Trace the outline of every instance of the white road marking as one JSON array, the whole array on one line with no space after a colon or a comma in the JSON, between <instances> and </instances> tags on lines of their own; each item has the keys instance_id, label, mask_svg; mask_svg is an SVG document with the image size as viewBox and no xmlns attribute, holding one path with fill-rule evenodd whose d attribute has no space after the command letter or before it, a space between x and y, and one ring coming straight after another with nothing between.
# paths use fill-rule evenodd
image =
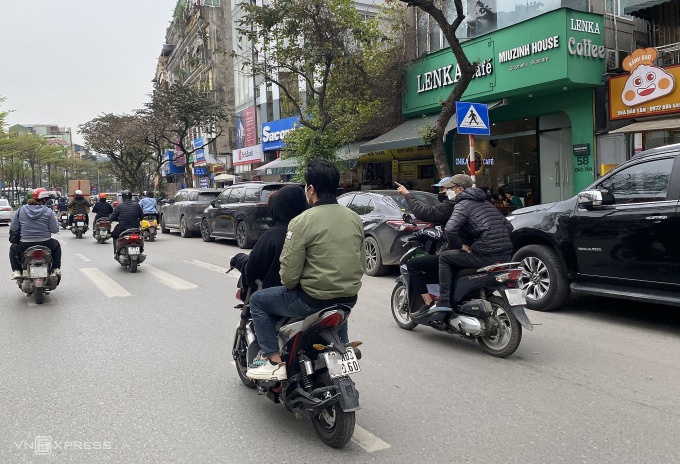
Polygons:
<instances>
[{"instance_id":1,"label":"white road marking","mask_svg":"<svg viewBox=\"0 0 680 464\"><path fill-rule=\"evenodd\" d=\"M132 295L124 288L112 279L105 275L102 271L97 268L81 268L80 271L103 293L108 297L128 297Z\"/></svg>"},{"instance_id":2,"label":"white road marking","mask_svg":"<svg viewBox=\"0 0 680 464\"><path fill-rule=\"evenodd\" d=\"M194 260L185 260L185 262L204 268L223 275L228 271L228 268L219 266L209 263L193 259ZM233 271L226 275L238 280L239 276L238 272Z\"/></svg>"},{"instance_id":3,"label":"white road marking","mask_svg":"<svg viewBox=\"0 0 680 464\"><path fill-rule=\"evenodd\" d=\"M355 424L355 429L351 441L357 444L367 452L374 452L390 448L391 446L360 426Z\"/></svg>"},{"instance_id":4,"label":"white road marking","mask_svg":"<svg viewBox=\"0 0 680 464\"><path fill-rule=\"evenodd\" d=\"M236 365L235 359L234 361L233 358L230 362L231 365L235 367Z\"/></svg>"},{"instance_id":5,"label":"white road marking","mask_svg":"<svg viewBox=\"0 0 680 464\"><path fill-rule=\"evenodd\" d=\"M147 271L151 274L158 280L162 283L172 288L179 290L184 290L193 289L197 288L197 285L187 281L179 278L159 269L149 265L144 264L142 270L143 271Z\"/></svg>"},{"instance_id":6,"label":"white road marking","mask_svg":"<svg viewBox=\"0 0 680 464\"><path fill-rule=\"evenodd\" d=\"M83 255L81 254L76 254L74 255L78 257L82 260L86 262L88 262L91 260L89 259Z\"/></svg>"}]
</instances>

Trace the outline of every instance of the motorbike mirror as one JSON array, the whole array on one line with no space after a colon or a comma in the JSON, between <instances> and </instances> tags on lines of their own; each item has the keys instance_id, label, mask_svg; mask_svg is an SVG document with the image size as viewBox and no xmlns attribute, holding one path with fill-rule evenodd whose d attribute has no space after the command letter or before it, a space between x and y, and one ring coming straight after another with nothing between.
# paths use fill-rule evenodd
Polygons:
<instances>
[{"instance_id":1,"label":"motorbike mirror","mask_svg":"<svg viewBox=\"0 0 680 464\"><path fill-rule=\"evenodd\" d=\"M412 215L408 213L404 213L402 216L403 220L407 223L412 224L414 223L415 219Z\"/></svg>"},{"instance_id":2,"label":"motorbike mirror","mask_svg":"<svg viewBox=\"0 0 680 464\"><path fill-rule=\"evenodd\" d=\"M211 200L210 203L210 204L212 207L216 207L215 202L215 200Z\"/></svg>"}]
</instances>

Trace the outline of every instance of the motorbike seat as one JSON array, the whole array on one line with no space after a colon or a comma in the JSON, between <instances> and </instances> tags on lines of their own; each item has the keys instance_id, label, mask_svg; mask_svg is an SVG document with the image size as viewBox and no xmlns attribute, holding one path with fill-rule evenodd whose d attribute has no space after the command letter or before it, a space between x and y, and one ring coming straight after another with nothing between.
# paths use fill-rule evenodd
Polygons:
<instances>
[{"instance_id":1,"label":"motorbike seat","mask_svg":"<svg viewBox=\"0 0 680 464\"><path fill-rule=\"evenodd\" d=\"M121 232L120 236L127 235L136 234L140 234L141 232L142 231L138 228L131 228L129 229L124 230L126 231Z\"/></svg>"}]
</instances>

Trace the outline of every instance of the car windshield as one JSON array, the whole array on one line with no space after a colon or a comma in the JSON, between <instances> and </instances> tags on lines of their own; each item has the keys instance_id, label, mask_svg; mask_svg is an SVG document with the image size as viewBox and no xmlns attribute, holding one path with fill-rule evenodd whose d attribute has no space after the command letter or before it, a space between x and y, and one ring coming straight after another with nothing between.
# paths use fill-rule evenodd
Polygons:
<instances>
[{"instance_id":1,"label":"car windshield","mask_svg":"<svg viewBox=\"0 0 680 464\"><path fill-rule=\"evenodd\" d=\"M208 202L215 199L222 192L200 192L199 195L199 201L206 201Z\"/></svg>"},{"instance_id":2,"label":"car windshield","mask_svg":"<svg viewBox=\"0 0 680 464\"><path fill-rule=\"evenodd\" d=\"M2 199L0 199L0 206L9 206L9 204L8 200Z\"/></svg>"},{"instance_id":3,"label":"car windshield","mask_svg":"<svg viewBox=\"0 0 680 464\"><path fill-rule=\"evenodd\" d=\"M410 210L404 196L403 196L395 192L393 195L384 195L383 198L384 203L392 208L410 212ZM428 206L436 206L439 202L437 196L432 193L411 191L410 193L420 202Z\"/></svg>"}]
</instances>

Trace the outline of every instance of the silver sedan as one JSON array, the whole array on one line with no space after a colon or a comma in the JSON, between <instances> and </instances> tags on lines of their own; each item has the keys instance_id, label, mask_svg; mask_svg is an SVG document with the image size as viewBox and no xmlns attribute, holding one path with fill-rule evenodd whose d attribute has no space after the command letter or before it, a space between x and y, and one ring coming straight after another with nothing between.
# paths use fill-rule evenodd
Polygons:
<instances>
[{"instance_id":1,"label":"silver sedan","mask_svg":"<svg viewBox=\"0 0 680 464\"><path fill-rule=\"evenodd\" d=\"M9 224L11 221L15 213L8 200L3 198L0 201L0 224Z\"/></svg>"}]
</instances>

